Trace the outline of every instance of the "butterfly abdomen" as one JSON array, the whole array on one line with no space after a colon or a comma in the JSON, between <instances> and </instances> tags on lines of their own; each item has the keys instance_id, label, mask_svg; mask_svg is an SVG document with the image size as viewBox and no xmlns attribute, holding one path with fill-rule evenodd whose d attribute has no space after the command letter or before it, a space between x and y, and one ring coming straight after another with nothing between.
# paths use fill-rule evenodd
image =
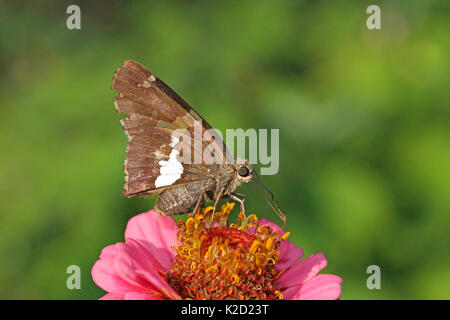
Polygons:
<instances>
[{"instance_id":1,"label":"butterfly abdomen","mask_svg":"<svg viewBox=\"0 0 450 320\"><path fill-rule=\"evenodd\" d=\"M160 215L172 215L183 214L192 211L201 197L206 193L211 192L215 186L214 180L210 180L209 182L201 181L203 182L192 183L181 185L167 189L160 194L156 205L156 209Z\"/></svg>"}]
</instances>

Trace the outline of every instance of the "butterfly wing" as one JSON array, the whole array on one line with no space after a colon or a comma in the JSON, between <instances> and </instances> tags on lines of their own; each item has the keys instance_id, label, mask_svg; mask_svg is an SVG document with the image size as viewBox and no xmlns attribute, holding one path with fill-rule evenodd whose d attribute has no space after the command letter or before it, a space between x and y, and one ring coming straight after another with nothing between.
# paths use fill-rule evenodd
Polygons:
<instances>
[{"instance_id":1,"label":"butterfly wing","mask_svg":"<svg viewBox=\"0 0 450 320\"><path fill-rule=\"evenodd\" d=\"M178 129L184 129L186 135L194 136L194 122L201 123L201 132L206 138L214 136L210 139L203 139L202 144L190 143L192 159L202 159L203 151L208 145L213 145L213 150L219 150L217 156L225 163L230 158L230 154L223 142L208 123L191 107L169 87L153 73L137 62L129 60L116 70L113 81L113 88L121 94L115 98L116 109L119 113L128 114L127 118L121 121L124 130L129 140L124 168L126 175L123 194L130 197L145 194L158 194L168 188L198 181L212 179L214 166L205 163L191 164L184 160L184 145L189 137L180 137Z\"/></svg>"}]
</instances>

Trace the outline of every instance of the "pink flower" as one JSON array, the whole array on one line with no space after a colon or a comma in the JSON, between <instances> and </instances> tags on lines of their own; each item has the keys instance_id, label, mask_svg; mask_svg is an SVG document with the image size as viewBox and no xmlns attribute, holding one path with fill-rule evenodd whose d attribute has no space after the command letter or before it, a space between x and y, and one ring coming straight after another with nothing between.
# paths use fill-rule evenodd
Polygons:
<instances>
[{"instance_id":1,"label":"pink flower","mask_svg":"<svg viewBox=\"0 0 450 320\"><path fill-rule=\"evenodd\" d=\"M182 255L177 236L178 228L173 218L158 215L154 209L134 217L128 222L125 233L125 243L119 243L105 247L100 254L100 258L94 265L92 269L92 276L95 283L108 293L100 299L144 299L148 300L171 299L184 299L179 293L183 280L177 282L177 286L171 286L167 276L175 277L183 267L183 262L187 259ZM274 252L279 252L279 258L274 267L271 275L276 274L275 282L277 294L284 299L297 300L338 299L341 294L342 279L338 276L327 274L317 274L328 264L325 257L321 252L302 260L303 250L284 237L285 232L275 224L262 218L258 224L271 227L275 231L279 231L278 235L281 242ZM245 279L235 271L233 283L242 283ZM245 231L249 239L253 239L256 228L252 227ZM206 274L207 281L216 275L202 272L199 277ZM229 227L214 230L225 234L230 229ZM244 246L243 241L238 247L241 251ZM264 247L270 248L268 244L264 242ZM233 235L239 232L235 228ZM249 250L256 250L253 245ZM208 269L215 269L214 264Z\"/></svg>"},{"instance_id":2,"label":"pink flower","mask_svg":"<svg viewBox=\"0 0 450 320\"><path fill-rule=\"evenodd\" d=\"M341 287L343 281L340 277L330 274L318 274L321 270L327 266L328 262L323 253L317 253L303 260L299 260L303 257L303 250L292 242L288 240L284 240L279 249L280 253L280 260L275 267L279 270L285 270L278 278L277 282L281 289L285 299L292 300L334 300L339 298L342 292ZM265 219L261 219L260 223L271 227L275 230L279 230L281 235L285 233L277 224Z\"/></svg>"}]
</instances>

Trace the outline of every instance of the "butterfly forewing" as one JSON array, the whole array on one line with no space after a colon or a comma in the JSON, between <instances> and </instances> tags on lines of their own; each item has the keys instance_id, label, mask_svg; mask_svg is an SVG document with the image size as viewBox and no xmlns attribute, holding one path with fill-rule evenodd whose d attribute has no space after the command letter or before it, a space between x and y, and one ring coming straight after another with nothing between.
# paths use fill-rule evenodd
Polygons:
<instances>
[{"instance_id":1,"label":"butterfly forewing","mask_svg":"<svg viewBox=\"0 0 450 320\"><path fill-rule=\"evenodd\" d=\"M201 181L210 181L214 176L212 170L213 166L205 163L191 163L180 160L187 155L183 153L183 144L187 139L175 134L175 130L182 129L193 138L194 131L194 122L201 123L201 134L208 136L207 130L212 130L211 126L191 107L153 73L135 61L126 61L123 66L117 69L113 81L113 88L121 94L115 98L116 111L123 114L128 114L127 118L121 121L123 128L129 139L125 164L126 181L123 194L127 196L134 196L144 194L157 194L168 188ZM228 159L229 153L221 139L214 135L216 139L203 141L200 145L190 142L190 157L193 161L196 156L202 158L202 151L211 143L216 144L215 149L220 150L222 159Z\"/></svg>"}]
</instances>

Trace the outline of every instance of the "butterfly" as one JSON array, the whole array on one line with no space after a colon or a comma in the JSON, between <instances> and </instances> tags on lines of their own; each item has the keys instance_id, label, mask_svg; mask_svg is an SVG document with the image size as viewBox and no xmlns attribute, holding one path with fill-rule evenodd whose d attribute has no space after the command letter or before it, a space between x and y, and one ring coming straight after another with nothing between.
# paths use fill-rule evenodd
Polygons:
<instances>
[{"instance_id":1,"label":"butterfly","mask_svg":"<svg viewBox=\"0 0 450 320\"><path fill-rule=\"evenodd\" d=\"M167 85L147 68L135 61L128 60L115 71L112 88L120 94L115 97L115 106L118 113L129 115L121 123L128 140L124 170L126 174L123 195L129 197L159 195L155 208L160 215L176 215L196 211L205 201L214 203L214 213L220 199L229 198L240 203L241 211L245 215L245 195L234 192L236 188L243 183L255 180L269 192L270 196L266 198L285 224L285 216L273 200L273 195L258 179L256 172L248 161L236 161L232 156L217 132L201 116ZM202 139L190 139L197 134Z\"/></svg>"}]
</instances>

